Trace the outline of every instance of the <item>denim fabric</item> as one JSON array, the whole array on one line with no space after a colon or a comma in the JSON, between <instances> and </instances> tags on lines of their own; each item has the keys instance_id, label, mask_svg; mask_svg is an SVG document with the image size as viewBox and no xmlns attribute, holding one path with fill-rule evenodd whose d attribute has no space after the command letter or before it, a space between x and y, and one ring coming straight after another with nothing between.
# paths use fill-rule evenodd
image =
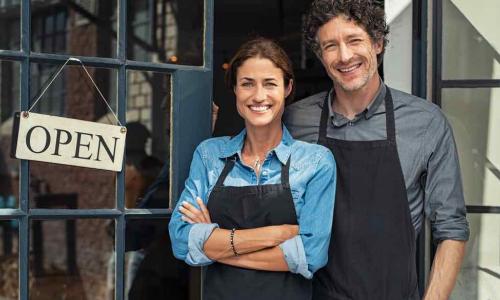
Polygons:
<instances>
[{"instance_id":1,"label":"denim fabric","mask_svg":"<svg viewBox=\"0 0 500 300\"><path fill-rule=\"evenodd\" d=\"M225 186L241 186L273 184L281 182L281 168L291 155L290 176L290 186L300 229L299 235L279 245L291 272L300 274L307 278L312 278L312 274L327 263L328 249L332 224L336 183L336 166L333 156L329 150L322 146L298 141L293 139L287 129L283 126L283 136L280 144L268 153L262 165L261 173L258 179L252 168L243 164L241 158L241 152L246 134L245 130L233 138L227 137L211 138L201 143L195 151L191 165L189 177L186 181L185 187L173 212L169 228L174 255L190 265L201 266L213 263L203 252L203 246L213 230L217 228L217 224L190 224L182 220L178 209L181 202L186 201L196 206L196 197L199 196L206 204L210 194L224 166L226 158L237 155L236 163L224 182Z\"/></svg>"}]
</instances>

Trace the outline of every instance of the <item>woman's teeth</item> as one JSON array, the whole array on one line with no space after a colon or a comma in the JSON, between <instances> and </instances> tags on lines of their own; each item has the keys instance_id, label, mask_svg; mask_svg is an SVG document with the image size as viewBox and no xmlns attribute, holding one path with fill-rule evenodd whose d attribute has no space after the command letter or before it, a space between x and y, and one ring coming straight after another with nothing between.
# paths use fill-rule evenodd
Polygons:
<instances>
[{"instance_id":1,"label":"woman's teeth","mask_svg":"<svg viewBox=\"0 0 500 300\"><path fill-rule=\"evenodd\" d=\"M264 105L256 106L252 105L251 107L250 105L250 108L252 111L261 112L268 110L271 107L268 105Z\"/></svg>"}]
</instances>

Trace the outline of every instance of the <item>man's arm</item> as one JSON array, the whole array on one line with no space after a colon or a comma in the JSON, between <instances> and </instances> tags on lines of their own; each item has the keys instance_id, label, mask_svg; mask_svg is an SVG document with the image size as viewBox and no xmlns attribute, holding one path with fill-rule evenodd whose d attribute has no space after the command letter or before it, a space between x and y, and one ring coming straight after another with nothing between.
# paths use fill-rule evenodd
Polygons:
<instances>
[{"instance_id":1,"label":"man's arm","mask_svg":"<svg viewBox=\"0 0 500 300\"><path fill-rule=\"evenodd\" d=\"M443 240L438 246L431 271L428 286L424 296L424 300L448 299L453 289L464 256L465 248L465 241Z\"/></svg>"},{"instance_id":2,"label":"man's arm","mask_svg":"<svg viewBox=\"0 0 500 300\"><path fill-rule=\"evenodd\" d=\"M424 144L428 147L424 153L429 156L427 163L427 178L425 186L425 212L430 221L433 239L439 243L430 274L429 283L425 295L425 299L448 299L453 289L464 255L465 244L469 236L469 228L466 216L466 209L458 160L458 155L451 127L440 110L436 110L437 113L429 124Z\"/></svg>"}]
</instances>

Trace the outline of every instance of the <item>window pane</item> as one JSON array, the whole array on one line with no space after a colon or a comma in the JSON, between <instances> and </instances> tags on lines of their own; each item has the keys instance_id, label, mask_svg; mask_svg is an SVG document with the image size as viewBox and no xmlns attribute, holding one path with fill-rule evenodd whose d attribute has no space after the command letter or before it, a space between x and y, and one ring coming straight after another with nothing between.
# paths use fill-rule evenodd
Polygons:
<instances>
[{"instance_id":1,"label":"window pane","mask_svg":"<svg viewBox=\"0 0 500 300\"><path fill-rule=\"evenodd\" d=\"M500 9L500 2L489 0L467 1L461 1L443 0L443 79L500 79L500 37L496 26L492 26L491 20L497 20Z\"/></svg>"},{"instance_id":2,"label":"window pane","mask_svg":"<svg viewBox=\"0 0 500 300\"><path fill-rule=\"evenodd\" d=\"M0 220L0 299L5 300L13 300L18 299L19 290L18 289L18 222L15 220Z\"/></svg>"},{"instance_id":3,"label":"window pane","mask_svg":"<svg viewBox=\"0 0 500 300\"><path fill-rule=\"evenodd\" d=\"M391 62L383 65L384 71L384 81L391 87L411 93L412 89L412 43L413 11L412 0L401 0L397 1L386 1L384 8L386 13L387 22L390 27L390 43L387 45L383 60Z\"/></svg>"},{"instance_id":4,"label":"window pane","mask_svg":"<svg viewBox=\"0 0 500 300\"><path fill-rule=\"evenodd\" d=\"M133 0L129 0L128 5L129 23L127 28L128 32L128 58L135 60L155 62L162 62L186 65L203 65L203 52L204 46L203 42L204 0L181 0L163 1L157 0L151 1Z\"/></svg>"},{"instance_id":5,"label":"window pane","mask_svg":"<svg viewBox=\"0 0 500 300\"><path fill-rule=\"evenodd\" d=\"M126 158L126 208L133 208L137 206L144 208L169 208L169 174L168 169L170 158L170 147L171 83L169 74L153 72L133 71L127 71L128 94L127 107L127 123ZM156 181L161 171L161 180ZM147 192L148 197L143 198Z\"/></svg>"},{"instance_id":6,"label":"window pane","mask_svg":"<svg viewBox=\"0 0 500 300\"><path fill-rule=\"evenodd\" d=\"M62 207L71 208L110 208L115 207L115 172L114 172L36 162L32 162L30 166L30 207L58 208ZM109 124L116 124L115 120L82 68L78 66L67 66L54 81L32 111L46 114ZM104 96L116 112L116 95L115 90L116 70L86 67ZM37 95L43 88L48 79L55 73L60 66L44 64L31 64L31 81L32 95Z\"/></svg>"},{"instance_id":7,"label":"window pane","mask_svg":"<svg viewBox=\"0 0 500 300\"><path fill-rule=\"evenodd\" d=\"M111 57L116 57L116 49L117 7L116 0L108 0L90 1L86 0L68 1L54 1L32 0L31 22L32 26L31 35L32 51L36 52L66 54L84 56Z\"/></svg>"},{"instance_id":8,"label":"window pane","mask_svg":"<svg viewBox=\"0 0 500 300\"><path fill-rule=\"evenodd\" d=\"M467 205L482 205L499 206L500 184L500 136L500 111L500 88L490 89L482 88L474 89L443 89L442 98L442 107L452 126L458 148L466 201Z\"/></svg>"},{"instance_id":9,"label":"window pane","mask_svg":"<svg viewBox=\"0 0 500 300\"><path fill-rule=\"evenodd\" d=\"M2 34L0 34L0 49L11 50L20 50L20 4L21 0L12 0L10 1L0 1L0 28L2 28Z\"/></svg>"},{"instance_id":10,"label":"window pane","mask_svg":"<svg viewBox=\"0 0 500 300\"><path fill-rule=\"evenodd\" d=\"M149 220L127 220L126 236L125 287L125 291L128 295L130 299L143 299L147 300L152 299L200 299L201 275L200 268L190 267L184 262L173 257L171 242L167 231L169 219L158 220L153 218Z\"/></svg>"},{"instance_id":11,"label":"window pane","mask_svg":"<svg viewBox=\"0 0 500 300\"><path fill-rule=\"evenodd\" d=\"M494 299L498 298L498 288L500 285L500 257L499 253L500 245L500 215L496 214L468 214L468 220L470 225L471 233L470 238L467 244L466 253L458 279L452 295L451 299Z\"/></svg>"},{"instance_id":12,"label":"window pane","mask_svg":"<svg viewBox=\"0 0 500 300\"><path fill-rule=\"evenodd\" d=\"M10 157L11 140L13 120L13 113L19 110L20 106L19 85L19 80L20 64L15 62L0 60L0 209L5 208L18 208L18 189L19 165L18 161Z\"/></svg>"},{"instance_id":13,"label":"window pane","mask_svg":"<svg viewBox=\"0 0 500 300\"><path fill-rule=\"evenodd\" d=\"M79 219L77 220L68 220L46 221L35 220L31 221L32 235L30 249L32 253L30 279L30 299L113 299L109 293L114 285L114 276L108 274L108 269L114 272L114 254L113 250L114 236L112 228L114 221L98 219Z\"/></svg>"}]
</instances>

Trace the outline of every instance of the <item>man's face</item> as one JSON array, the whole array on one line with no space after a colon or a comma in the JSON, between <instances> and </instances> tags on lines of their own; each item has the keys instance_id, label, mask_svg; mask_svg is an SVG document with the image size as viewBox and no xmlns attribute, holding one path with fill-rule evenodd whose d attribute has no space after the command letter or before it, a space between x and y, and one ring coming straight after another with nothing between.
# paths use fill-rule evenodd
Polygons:
<instances>
[{"instance_id":1,"label":"man's face","mask_svg":"<svg viewBox=\"0 0 500 300\"><path fill-rule=\"evenodd\" d=\"M354 92L362 89L372 80L378 80L377 71L377 54L381 53L383 49L383 45L382 40L374 43L365 30L354 22L349 20L344 16L339 16L334 18L318 29L317 38L320 45L320 58L329 76L333 81L336 87L339 87L346 92Z\"/></svg>"}]
</instances>

